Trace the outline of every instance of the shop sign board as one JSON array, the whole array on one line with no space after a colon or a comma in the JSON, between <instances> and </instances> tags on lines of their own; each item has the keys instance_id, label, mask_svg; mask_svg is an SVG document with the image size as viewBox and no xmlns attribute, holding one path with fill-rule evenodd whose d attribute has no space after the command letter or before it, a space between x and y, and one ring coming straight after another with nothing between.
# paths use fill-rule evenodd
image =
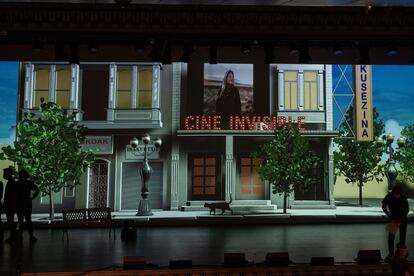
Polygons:
<instances>
[{"instance_id":1,"label":"shop sign board","mask_svg":"<svg viewBox=\"0 0 414 276\"><path fill-rule=\"evenodd\" d=\"M90 149L92 148L96 150L95 154L113 154L113 143L112 136L86 136L84 143L82 143L82 149L87 150L85 149Z\"/></svg>"},{"instance_id":2,"label":"shop sign board","mask_svg":"<svg viewBox=\"0 0 414 276\"><path fill-rule=\"evenodd\" d=\"M372 98L372 70L371 65L355 65L355 123L356 141L372 141L374 137L373 128L373 121Z\"/></svg>"},{"instance_id":3,"label":"shop sign board","mask_svg":"<svg viewBox=\"0 0 414 276\"><path fill-rule=\"evenodd\" d=\"M126 155L125 159L128 160L142 160L144 159L145 145L140 145L139 144L137 148L134 148L130 145L126 145ZM148 159L159 159L159 153L160 149L151 144L147 145L147 155Z\"/></svg>"}]
</instances>

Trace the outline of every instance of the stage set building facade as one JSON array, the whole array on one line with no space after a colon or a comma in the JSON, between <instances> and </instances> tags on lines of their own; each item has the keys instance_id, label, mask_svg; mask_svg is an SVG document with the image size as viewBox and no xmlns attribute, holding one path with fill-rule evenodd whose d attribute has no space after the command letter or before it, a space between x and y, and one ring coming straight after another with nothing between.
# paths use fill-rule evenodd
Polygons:
<instances>
[{"instance_id":1,"label":"stage set building facade","mask_svg":"<svg viewBox=\"0 0 414 276\"><path fill-rule=\"evenodd\" d=\"M67 208L88 208L109 206L115 211L137 211L142 185L139 170L143 160L143 143L134 150L128 143L134 136L139 139L147 132L152 138L159 137L164 141L160 150L149 144L148 158L153 171L149 182L150 202L153 210L205 210L203 204L207 201L233 200L233 206L240 206L240 210L265 211L271 212L282 207L282 196L272 193L269 183L261 180L256 169L260 161L250 156L265 141L272 139L273 132L269 127L275 117L277 122L293 120L303 122L303 132L321 161L314 173L320 181L307 192L294 192L289 199L289 208L335 208L332 139L339 134L332 127L332 66L321 64L265 64L261 62L243 62L244 68L235 62L213 64L197 59L188 63L178 62L170 64L129 62L88 62L77 64L49 62L25 62L21 64L20 114L37 111L41 97L78 112L77 119L89 128L84 146L97 148L96 161L82 178L82 184L73 189L65 189L55 195L56 210ZM223 84L223 72L232 71L240 95L241 113L218 117L214 110L220 88ZM34 205L34 212L47 212L47 198L40 198Z\"/></svg>"}]
</instances>

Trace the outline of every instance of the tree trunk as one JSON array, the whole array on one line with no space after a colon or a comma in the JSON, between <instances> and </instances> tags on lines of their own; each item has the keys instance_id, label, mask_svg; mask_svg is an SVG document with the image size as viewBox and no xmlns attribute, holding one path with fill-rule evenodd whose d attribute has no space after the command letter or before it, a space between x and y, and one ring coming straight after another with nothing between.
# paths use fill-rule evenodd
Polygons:
<instances>
[{"instance_id":1,"label":"tree trunk","mask_svg":"<svg viewBox=\"0 0 414 276\"><path fill-rule=\"evenodd\" d=\"M284 198L283 209L283 213L286 214L287 204L287 194L288 193L284 192Z\"/></svg>"},{"instance_id":2,"label":"tree trunk","mask_svg":"<svg viewBox=\"0 0 414 276\"><path fill-rule=\"evenodd\" d=\"M359 183L359 204L361 207L363 203L362 200L362 183Z\"/></svg>"},{"instance_id":3,"label":"tree trunk","mask_svg":"<svg viewBox=\"0 0 414 276\"><path fill-rule=\"evenodd\" d=\"M49 210L50 220L54 220L54 205L52 193L52 189L50 187L49 192Z\"/></svg>"}]
</instances>

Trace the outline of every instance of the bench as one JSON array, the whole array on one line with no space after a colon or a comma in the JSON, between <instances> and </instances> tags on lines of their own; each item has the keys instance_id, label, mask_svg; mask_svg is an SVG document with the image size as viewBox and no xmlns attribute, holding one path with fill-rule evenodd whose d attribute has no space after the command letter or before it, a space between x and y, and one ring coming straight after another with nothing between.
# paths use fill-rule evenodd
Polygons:
<instances>
[{"instance_id":1,"label":"bench","mask_svg":"<svg viewBox=\"0 0 414 276\"><path fill-rule=\"evenodd\" d=\"M62 240L64 240L65 233L68 242L68 226L80 225L84 225L90 222L95 222L104 223L109 226L109 238L111 238L111 233L113 229L113 235L115 240L115 224L112 219L111 210L108 206L103 208L99 208L77 209L66 209L62 210L63 222L63 227Z\"/></svg>"}]
</instances>

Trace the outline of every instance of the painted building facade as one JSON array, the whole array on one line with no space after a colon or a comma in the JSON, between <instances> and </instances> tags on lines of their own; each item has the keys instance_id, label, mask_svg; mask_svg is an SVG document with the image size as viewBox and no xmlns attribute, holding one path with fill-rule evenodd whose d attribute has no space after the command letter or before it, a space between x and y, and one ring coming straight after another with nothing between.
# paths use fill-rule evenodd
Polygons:
<instances>
[{"instance_id":1,"label":"painted building facade","mask_svg":"<svg viewBox=\"0 0 414 276\"><path fill-rule=\"evenodd\" d=\"M85 147L98 147L97 159L82 178L82 184L73 189L66 189L55 195L57 211L62 208L77 208L109 206L115 211L137 211L142 182L138 173L143 159L143 148L132 149L128 142L135 136L139 138L148 132L153 138L159 137L164 141L161 150L149 145L149 160L153 170L149 183L151 208L155 210L203 210L202 204L206 201L228 200L232 197L234 206L244 210L274 211L277 207L281 208L282 197L272 194L270 185L260 179L255 168L260 161L249 156L260 144L272 138L273 132L259 123L250 128L190 129L188 117L203 117L203 90L204 63L199 58L189 63L176 63L170 64L127 62L64 64L66 63L30 62L23 63L21 74L20 112L36 112L42 98L55 102L67 108L78 112L77 120L89 128ZM332 127L332 72L331 65L264 64L260 62L252 62L253 85L252 116L272 116L296 119L303 116L304 128L303 134L309 139L313 149L321 160L315 174L320 182L307 192L302 193L296 192L289 198L289 207L294 208L334 208L332 138L338 134ZM47 198L40 198L34 205L34 212L47 212Z\"/></svg>"}]
</instances>

